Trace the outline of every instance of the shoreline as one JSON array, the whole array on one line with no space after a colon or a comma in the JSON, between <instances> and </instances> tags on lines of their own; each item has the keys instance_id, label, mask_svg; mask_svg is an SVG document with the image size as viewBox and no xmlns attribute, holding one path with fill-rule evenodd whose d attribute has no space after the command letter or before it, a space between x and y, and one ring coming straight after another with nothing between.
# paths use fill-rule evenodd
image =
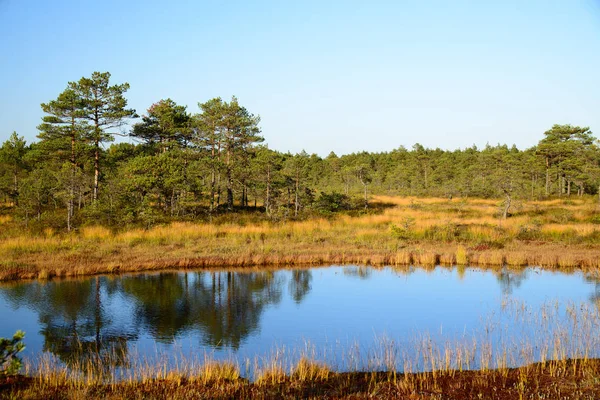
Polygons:
<instances>
[{"instance_id":1,"label":"shoreline","mask_svg":"<svg viewBox=\"0 0 600 400\"><path fill-rule=\"evenodd\" d=\"M145 229L129 228L118 232L102 226L85 226L72 233L57 233L49 227L37 234L23 230L17 222L8 217L0 220L0 281L86 276L178 269L315 266L328 264L343 265L401 266L418 265L426 266L443 265L494 267L508 266L513 267L538 266L548 269L579 268L583 270L600 270L600 223L593 222L600 211L598 204L590 199L571 199L523 202L518 213L505 220L497 219L497 200L467 199L415 198L375 196L372 203L380 211L356 216L341 214L328 218L314 216L308 219L279 222L256 219L256 215L237 214L220 223L192 222L174 222Z\"/></svg>"},{"instance_id":2,"label":"shoreline","mask_svg":"<svg viewBox=\"0 0 600 400\"><path fill-rule=\"evenodd\" d=\"M457 262L457 253L461 253L463 246L444 244L440 247L433 245L391 253L336 253L333 249L324 254L313 254L300 252L286 254L244 254L220 257L216 255L201 256L194 258L170 258L168 251L162 252L161 259L144 259L137 251L123 257L107 256L103 259L95 260L88 257L70 254L49 254L47 258L32 262L26 261L21 266L19 260L10 260L15 266L0 265L0 282L39 280L43 281L58 278L90 277L100 275L114 275L184 270L241 269L275 269L296 268L335 265L352 265L382 267L405 267L416 266L425 268L438 266L449 267L474 267L486 269L504 268L521 269L528 267L537 267L547 270L580 270L586 272L600 272L600 246L596 248L550 244L534 245L523 245L513 249L486 251L467 251L462 262Z\"/></svg>"},{"instance_id":3,"label":"shoreline","mask_svg":"<svg viewBox=\"0 0 600 400\"><path fill-rule=\"evenodd\" d=\"M242 399L256 398L273 399L285 398L342 399L382 398L391 399L461 399L470 398L493 399L536 398L592 399L600 397L600 387L597 383L600 375L600 359L569 359L535 363L515 368L503 368L479 370L444 370L416 373L376 372L332 372L326 366L305 361L292 372L271 374L255 382L239 377L225 364L214 364L208 369L201 370L201 374L188 376L174 374L169 376L149 378L139 382L105 383L78 381L63 377L47 375L28 376L20 375L0 380L0 398L51 399L77 398L96 399L138 398L151 399L233 398Z\"/></svg>"}]
</instances>

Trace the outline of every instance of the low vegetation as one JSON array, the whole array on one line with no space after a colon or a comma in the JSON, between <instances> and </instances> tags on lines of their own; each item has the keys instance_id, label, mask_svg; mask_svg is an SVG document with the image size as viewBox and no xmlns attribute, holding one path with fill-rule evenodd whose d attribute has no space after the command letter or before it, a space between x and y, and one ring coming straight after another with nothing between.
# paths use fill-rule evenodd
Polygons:
<instances>
[{"instance_id":1,"label":"low vegetation","mask_svg":"<svg viewBox=\"0 0 600 400\"><path fill-rule=\"evenodd\" d=\"M300 398L319 399L418 399L597 399L600 395L600 360L564 360L537 363L518 368L495 369L483 371L444 371L420 373L362 372L333 373L327 372L310 380L291 375L282 375L274 379L252 382L240 378L232 379L216 376L209 380L202 377L187 377L175 376L164 378L149 379L144 382L123 382L111 384L92 383L86 384L58 379L49 381L40 377L19 377L0 383L0 396L4 398L25 399L191 399L205 398L226 399L295 399Z\"/></svg>"},{"instance_id":2,"label":"low vegetation","mask_svg":"<svg viewBox=\"0 0 600 400\"><path fill-rule=\"evenodd\" d=\"M503 219L499 212L501 205L498 200L373 196L370 211L358 213L349 212L294 221L275 221L258 219L253 212L219 216L209 223L176 222L153 227L121 230L98 226L87 226L70 233L46 229L39 235L20 230L20 223L7 216L0 219L2 241L0 245L0 280L29 278L43 279L94 274L182 268L271 266L337 264L402 265L443 265L516 266L534 265L549 268L581 268L592 271L600 266L600 226L597 222L600 209L594 198L585 198L517 202L509 218Z\"/></svg>"}]
</instances>

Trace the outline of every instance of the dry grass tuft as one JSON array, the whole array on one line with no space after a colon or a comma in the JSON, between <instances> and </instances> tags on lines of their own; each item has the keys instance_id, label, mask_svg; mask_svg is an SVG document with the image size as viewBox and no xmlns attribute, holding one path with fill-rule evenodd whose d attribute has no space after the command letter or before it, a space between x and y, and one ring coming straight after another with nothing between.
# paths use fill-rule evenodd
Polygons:
<instances>
[{"instance_id":1,"label":"dry grass tuft","mask_svg":"<svg viewBox=\"0 0 600 400\"><path fill-rule=\"evenodd\" d=\"M237 381L240 377L240 372L238 367L232 362L220 362L210 361L203 364L200 370L200 376L201 380L205 383L211 383L227 381Z\"/></svg>"},{"instance_id":2,"label":"dry grass tuft","mask_svg":"<svg viewBox=\"0 0 600 400\"><path fill-rule=\"evenodd\" d=\"M467 265L469 261L469 259L467 251L465 247L461 245L457 248L456 253L456 263L459 265Z\"/></svg>"},{"instance_id":3,"label":"dry grass tuft","mask_svg":"<svg viewBox=\"0 0 600 400\"><path fill-rule=\"evenodd\" d=\"M512 266L524 266L528 265L528 258L527 253L523 252L508 252L505 256L506 264Z\"/></svg>"},{"instance_id":4,"label":"dry grass tuft","mask_svg":"<svg viewBox=\"0 0 600 400\"><path fill-rule=\"evenodd\" d=\"M439 258L438 254L431 252L420 252L413 255L415 262L415 263L424 266L434 266L438 264L439 262Z\"/></svg>"},{"instance_id":5,"label":"dry grass tuft","mask_svg":"<svg viewBox=\"0 0 600 400\"><path fill-rule=\"evenodd\" d=\"M455 254L451 253L443 253L439 255L439 263L442 265L451 266L455 264L456 263L456 259Z\"/></svg>"},{"instance_id":6,"label":"dry grass tuft","mask_svg":"<svg viewBox=\"0 0 600 400\"><path fill-rule=\"evenodd\" d=\"M326 365L317 362L313 360L309 360L307 357L302 357L296 365L292 369L291 373L291 377L296 380L303 381L323 381L329 378L331 371Z\"/></svg>"}]
</instances>

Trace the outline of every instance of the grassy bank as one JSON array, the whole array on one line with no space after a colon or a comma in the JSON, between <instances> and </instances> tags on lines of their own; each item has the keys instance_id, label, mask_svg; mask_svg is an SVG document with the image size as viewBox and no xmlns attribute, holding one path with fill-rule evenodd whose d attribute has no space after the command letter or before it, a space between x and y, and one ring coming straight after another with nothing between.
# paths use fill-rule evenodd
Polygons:
<instances>
[{"instance_id":1,"label":"grassy bank","mask_svg":"<svg viewBox=\"0 0 600 400\"><path fill-rule=\"evenodd\" d=\"M386 399L589 399L600 398L600 360L565 360L533 364L515 369L499 369L483 371L451 371L405 374L398 374L387 372L361 373L332 373L325 367L305 363L304 368L290 375L284 375L252 383L231 374L226 367L214 367L213 375L202 377L170 377L163 379L151 379L144 382L126 382L114 384L79 384L57 380L49 381L41 377L18 377L0 383L0 394L1 398L30 399L195 399L201 398L238 399L278 399L282 398L345 399L379 398Z\"/></svg>"},{"instance_id":2,"label":"grassy bank","mask_svg":"<svg viewBox=\"0 0 600 400\"><path fill-rule=\"evenodd\" d=\"M436 264L455 265L514 266L535 265L550 268L574 268L597 269L600 265L600 210L596 199L584 198L525 202L514 205L512 215L504 220L499 217L499 201L474 199L421 199L377 196L372 203L378 211L356 216L342 215L298 221L274 222L261 220L242 214L208 223L174 223L149 229L114 231L98 226L83 227L71 234L56 233L49 228L40 235L25 234L10 217L0 217L0 228L3 232L0 244L0 280L45 278L175 268L232 267L311 264L432 265Z\"/></svg>"}]
</instances>

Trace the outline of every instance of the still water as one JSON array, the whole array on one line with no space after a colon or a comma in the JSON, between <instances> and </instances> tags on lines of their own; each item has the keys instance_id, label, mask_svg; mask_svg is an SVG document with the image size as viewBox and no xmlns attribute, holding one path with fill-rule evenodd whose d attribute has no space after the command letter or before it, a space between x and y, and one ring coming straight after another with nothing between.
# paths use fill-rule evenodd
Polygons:
<instances>
[{"instance_id":1,"label":"still water","mask_svg":"<svg viewBox=\"0 0 600 400\"><path fill-rule=\"evenodd\" d=\"M26 357L32 359L46 351L65 364L90 354L116 350L130 357L152 357L163 354L190 356L201 354L216 359L242 359L267 357L286 348L293 357L309 347L313 350L313 357L324 359L338 369L359 368L385 368L369 361L382 345L391 343L405 355L418 349L424 342L436 344L485 341L497 347L533 345L530 356L537 360L546 351L552 358L552 351L540 345L556 340L556 329L567 339L583 329L582 318L591 332L598 328L597 306L600 302L600 282L580 272L565 273L529 268L520 272L471 268L383 268L330 266L318 268L243 272L235 271L168 272L120 276L105 276L76 280L10 283L0 285L0 336L9 337L18 329L26 332ZM597 340L579 344L591 355L597 354ZM353 351L361 352L362 356L348 356ZM515 365L525 360L510 359ZM578 315L584 309L587 316Z\"/></svg>"}]
</instances>

